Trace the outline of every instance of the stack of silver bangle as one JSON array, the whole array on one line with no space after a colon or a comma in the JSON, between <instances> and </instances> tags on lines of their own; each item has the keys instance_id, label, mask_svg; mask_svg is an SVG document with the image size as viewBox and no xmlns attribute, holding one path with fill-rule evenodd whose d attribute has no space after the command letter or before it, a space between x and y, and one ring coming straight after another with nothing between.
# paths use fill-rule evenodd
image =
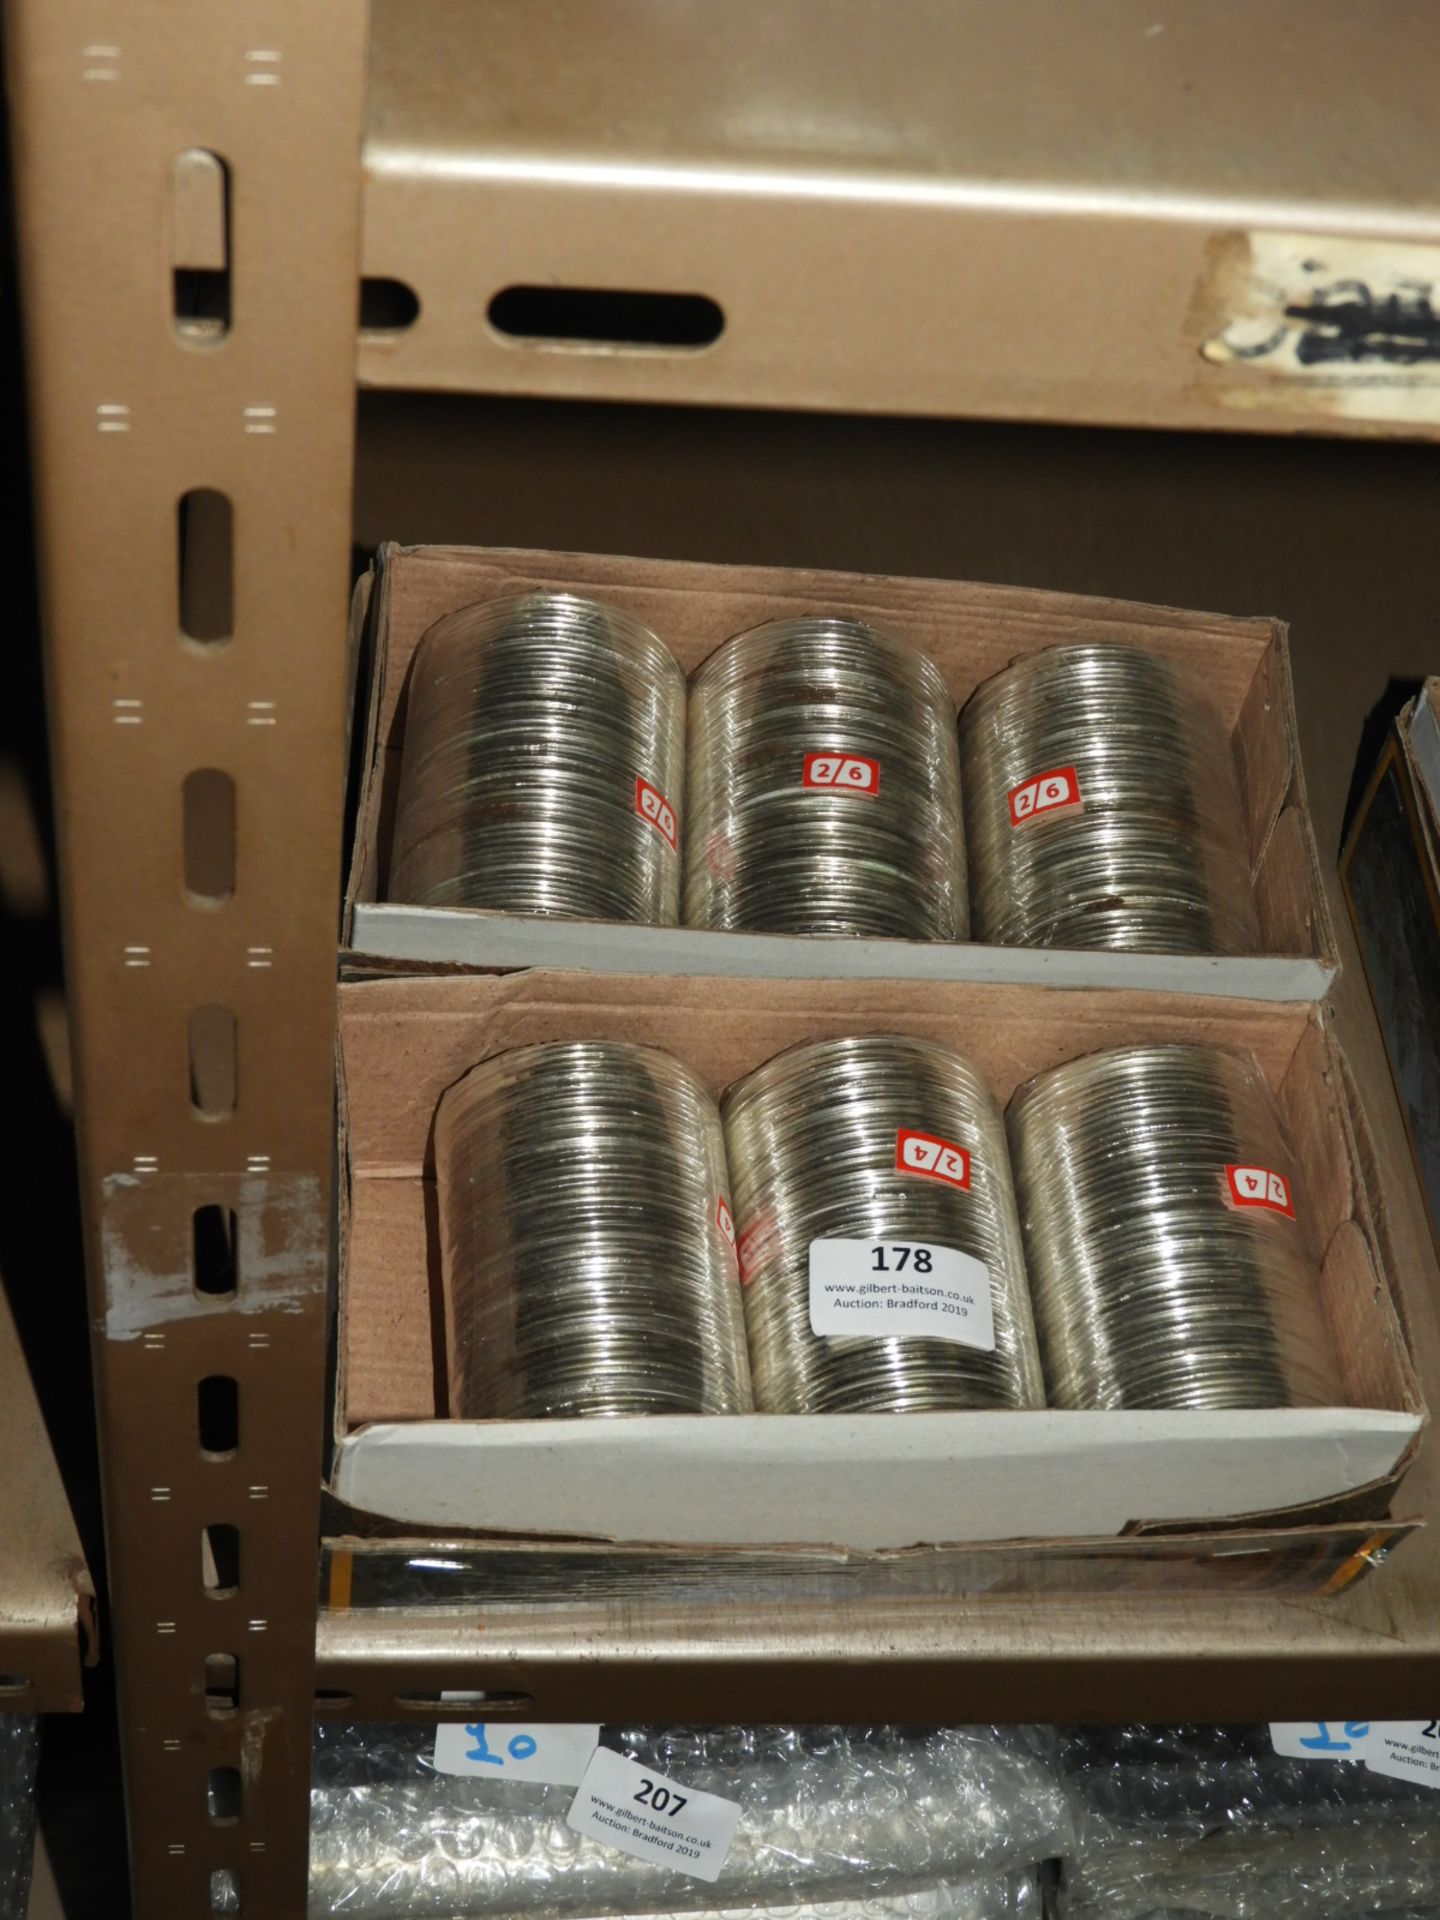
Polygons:
<instances>
[{"instance_id":1,"label":"stack of silver bangle","mask_svg":"<svg viewBox=\"0 0 1440 1920\"><path fill-rule=\"evenodd\" d=\"M980 686L962 711L960 733L975 938L1005 944L1199 954L1251 954L1261 947L1235 763L1223 723L1200 683L1161 656L1122 643L1056 647L1024 656Z\"/></svg>"},{"instance_id":2,"label":"stack of silver bangle","mask_svg":"<svg viewBox=\"0 0 1440 1920\"><path fill-rule=\"evenodd\" d=\"M1341 1400L1304 1206L1272 1096L1255 1059L1187 1043L1117 1048L1042 1073L1016 1094L1009 1111L1015 1173L1041 1351L1051 1403L1062 1408L1249 1408L1338 1404Z\"/></svg>"},{"instance_id":3,"label":"stack of silver bangle","mask_svg":"<svg viewBox=\"0 0 1440 1920\"><path fill-rule=\"evenodd\" d=\"M926 1041L893 1035L817 1042L790 1048L730 1089L722 1104L740 1225L742 1273L757 1407L770 1412L891 1411L1042 1406L1043 1392L1001 1114L982 1077L958 1053ZM958 1249L985 1264L994 1319L994 1352L933 1338L826 1338L811 1332L808 1258L812 1241L829 1237L928 1243ZM966 1155L965 1185L903 1169L897 1149L901 1131L924 1133Z\"/></svg>"},{"instance_id":4,"label":"stack of silver bangle","mask_svg":"<svg viewBox=\"0 0 1440 1920\"><path fill-rule=\"evenodd\" d=\"M449 1280L450 1412L459 1417L506 1418L748 1412L751 1396L721 1124L713 1095L687 1068L657 1049L613 1041L537 1045L494 1056L446 1092L437 1115L435 1145L442 1257Z\"/></svg>"},{"instance_id":5,"label":"stack of silver bangle","mask_svg":"<svg viewBox=\"0 0 1440 1920\"><path fill-rule=\"evenodd\" d=\"M952 941L968 936L968 903L954 704L938 668L917 650L852 619L811 617L778 620L729 639L694 674L690 695L684 919L689 926L818 935L864 935Z\"/></svg>"},{"instance_id":6,"label":"stack of silver bangle","mask_svg":"<svg viewBox=\"0 0 1440 1920\"><path fill-rule=\"evenodd\" d=\"M410 676L388 898L430 907L459 907L652 924L674 924L679 917L679 820L684 759L685 689L683 672L662 642L642 624L614 608L568 594L536 592L459 610L435 623L419 642Z\"/></svg>"}]
</instances>

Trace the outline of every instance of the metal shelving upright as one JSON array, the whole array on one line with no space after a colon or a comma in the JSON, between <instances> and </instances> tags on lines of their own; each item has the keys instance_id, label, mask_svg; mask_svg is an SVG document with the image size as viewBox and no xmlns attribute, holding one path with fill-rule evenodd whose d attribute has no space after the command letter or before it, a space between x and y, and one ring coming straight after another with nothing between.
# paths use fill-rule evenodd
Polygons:
<instances>
[{"instance_id":1,"label":"metal shelving upright","mask_svg":"<svg viewBox=\"0 0 1440 1920\"><path fill-rule=\"evenodd\" d=\"M0 1458L7 1464L0 1492L0 1713L28 1714L78 1711L82 1705L81 1666L96 1655L96 1631L94 1590L3 1287L0 1282Z\"/></svg>"},{"instance_id":2,"label":"metal shelving upright","mask_svg":"<svg viewBox=\"0 0 1440 1920\"><path fill-rule=\"evenodd\" d=\"M319 1455L324 1387L332 1108L334 924L345 756L346 645L360 145L367 28L364 0L114 2L31 0L7 10L8 58L67 962L112 1606L138 1913L207 1913L238 1891L243 1911L287 1917L304 1911ZM176 163L200 152L218 189L222 243L203 280L175 267L191 208Z\"/></svg>"},{"instance_id":3,"label":"metal shelving upright","mask_svg":"<svg viewBox=\"0 0 1440 1920\"><path fill-rule=\"evenodd\" d=\"M7 24L82 1161L117 1646L138 1914L303 1913L333 1131L333 982L348 679L344 619L355 385L624 401L1434 439L1440 364L1406 332L1440 248L1440 134L1428 94L1440 18L1420 0L1359 11L1290 0L1249 22L1243 59L1215 17L1106 0L1080 14L1049 0L979 11L923 0L903 34L881 0L665 11L631 0L373 0L373 39L364 1L14 0ZM1300 1716L1324 1684L1326 1710L1397 1710L1440 1673L1440 1547L1421 1538L1383 1575L1338 1601L1004 1603L770 1623L516 1610L486 1637L468 1619L325 1612L318 1627L320 1711L425 1718L452 1686L533 1696L535 1716L633 1715L641 1676L652 1713L1108 1717L1133 1711ZM1413 1191L1387 1176L1388 1226L1419 1372L1440 1403L1435 1269ZM1353 965L1339 1007L1386 1167L1397 1166L1398 1119ZM1363 280L1374 357L1316 347L1346 326L1328 289ZM1431 1443L1407 1484L1416 1510L1440 1508L1440 1462ZM495 296L559 286L580 297L518 302L508 334Z\"/></svg>"},{"instance_id":4,"label":"metal shelving upright","mask_svg":"<svg viewBox=\"0 0 1440 1920\"><path fill-rule=\"evenodd\" d=\"M99 1653L94 1588L5 1291L0 1280L0 1458L6 1465L0 1481L0 1717L80 1712L83 1706L82 1667L94 1663ZM5 1886L7 1861L0 1861L0 1891Z\"/></svg>"}]
</instances>

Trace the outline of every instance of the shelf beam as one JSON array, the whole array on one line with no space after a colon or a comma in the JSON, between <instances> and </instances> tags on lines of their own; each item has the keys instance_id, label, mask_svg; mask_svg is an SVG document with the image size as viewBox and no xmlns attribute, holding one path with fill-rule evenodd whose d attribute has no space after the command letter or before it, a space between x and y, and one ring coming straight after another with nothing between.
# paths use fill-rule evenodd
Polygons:
<instances>
[{"instance_id":1,"label":"shelf beam","mask_svg":"<svg viewBox=\"0 0 1440 1920\"><path fill-rule=\"evenodd\" d=\"M1225 1603L1066 1600L1053 1594L1027 1604L962 1600L894 1607L775 1610L763 1621L698 1603L679 1616L633 1604L610 1613L568 1608L455 1615L356 1610L320 1616L318 1685L352 1700L324 1709L345 1718L435 1719L441 1690L484 1690L525 1720L633 1721L642 1700L645 1718L682 1724L733 1721L1087 1722L1300 1720L1319 1714L1402 1717L1440 1686L1440 1625L1433 1616L1420 1631L1385 1633L1385 1586L1401 1574L1372 1575L1370 1607L1261 1598Z\"/></svg>"},{"instance_id":2,"label":"shelf beam","mask_svg":"<svg viewBox=\"0 0 1440 1920\"><path fill-rule=\"evenodd\" d=\"M1434 438L1440 430L1440 134L1430 84L1440 56L1440 12L1426 0L1281 0L1247 13L1243 52L1225 8L1156 8L1151 0L1007 0L1003 7L916 0L726 0L724 7L658 7L644 0L376 0L363 264L372 297L358 357L361 385L574 398L1103 424Z\"/></svg>"}]
</instances>

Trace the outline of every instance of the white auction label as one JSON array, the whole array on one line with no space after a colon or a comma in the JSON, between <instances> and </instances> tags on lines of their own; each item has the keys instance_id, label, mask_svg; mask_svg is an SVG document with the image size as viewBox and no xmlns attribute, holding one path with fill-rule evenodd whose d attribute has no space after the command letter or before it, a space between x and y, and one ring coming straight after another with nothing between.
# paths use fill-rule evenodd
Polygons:
<instances>
[{"instance_id":1,"label":"white auction label","mask_svg":"<svg viewBox=\"0 0 1440 1920\"><path fill-rule=\"evenodd\" d=\"M738 1802L689 1788L606 1748L596 1747L566 1819L572 1829L635 1858L676 1869L708 1883L716 1882L724 1865L742 1809Z\"/></svg>"},{"instance_id":2,"label":"white auction label","mask_svg":"<svg viewBox=\"0 0 1440 1920\"><path fill-rule=\"evenodd\" d=\"M599 1725L480 1723L442 1723L437 1728L433 1759L436 1770L445 1774L552 1785L575 1785L580 1782L599 1741Z\"/></svg>"},{"instance_id":3,"label":"white auction label","mask_svg":"<svg viewBox=\"0 0 1440 1920\"><path fill-rule=\"evenodd\" d=\"M809 1249L810 1324L819 1336L872 1338L923 1337L943 1339L988 1352L996 1346L989 1274L984 1263L955 1248L920 1242L850 1238L813 1239Z\"/></svg>"},{"instance_id":4,"label":"white auction label","mask_svg":"<svg viewBox=\"0 0 1440 1920\"><path fill-rule=\"evenodd\" d=\"M1431 1788L1440 1789L1440 1722L1434 1719L1408 1722L1372 1722L1365 1757L1366 1770L1393 1778L1418 1781Z\"/></svg>"},{"instance_id":5,"label":"white auction label","mask_svg":"<svg viewBox=\"0 0 1440 1920\"><path fill-rule=\"evenodd\" d=\"M1329 1721L1301 1723L1269 1723L1269 1731L1274 1752L1282 1757L1303 1759L1359 1761L1366 1754L1370 1723Z\"/></svg>"}]
</instances>

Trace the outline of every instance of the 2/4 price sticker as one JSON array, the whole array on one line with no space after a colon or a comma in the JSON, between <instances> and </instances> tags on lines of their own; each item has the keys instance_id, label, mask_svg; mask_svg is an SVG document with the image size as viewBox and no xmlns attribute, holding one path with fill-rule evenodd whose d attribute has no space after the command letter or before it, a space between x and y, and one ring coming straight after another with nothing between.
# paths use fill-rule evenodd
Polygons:
<instances>
[{"instance_id":1,"label":"2/4 price sticker","mask_svg":"<svg viewBox=\"0 0 1440 1920\"><path fill-rule=\"evenodd\" d=\"M1276 1171L1261 1166L1225 1165L1226 1201L1234 1209L1261 1209L1279 1213L1293 1220L1295 1216L1293 1196L1288 1180Z\"/></svg>"},{"instance_id":2,"label":"2/4 price sticker","mask_svg":"<svg viewBox=\"0 0 1440 1920\"><path fill-rule=\"evenodd\" d=\"M812 1240L809 1249L809 1308L812 1333L824 1337L873 1338L922 1337L944 1340L989 1352L996 1346L989 1272L984 1263L956 1248L930 1243L836 1237Z\"/></svg>"},{"instance_id":3,"label":"2/4 price sticker","mask_svg":"<svg viewBox=\"0 0 1440 1920\"><path fill-rule=\"evenodd\" d=\"M896 1171L920 1175L963 1190L968 1190L971 1183L971 1165L969 1151L961 1145L924 1131L902 1128L897 1131Z\"/></svg>"},{"instance_id":4,"label":"2/4 price sticker","mask_svg":"<svg viewBox=\"0 0 1440 1920\"><path fill-rule=\"evenodd\" d=\"M740 1803L687 1786L647 1768L607 1748L597 1747L584 1774L566 1820L572 1829L632 1857L675 1869L712 1884L720 1877L741 1813Z\"/></svg>"}]
</instances>

